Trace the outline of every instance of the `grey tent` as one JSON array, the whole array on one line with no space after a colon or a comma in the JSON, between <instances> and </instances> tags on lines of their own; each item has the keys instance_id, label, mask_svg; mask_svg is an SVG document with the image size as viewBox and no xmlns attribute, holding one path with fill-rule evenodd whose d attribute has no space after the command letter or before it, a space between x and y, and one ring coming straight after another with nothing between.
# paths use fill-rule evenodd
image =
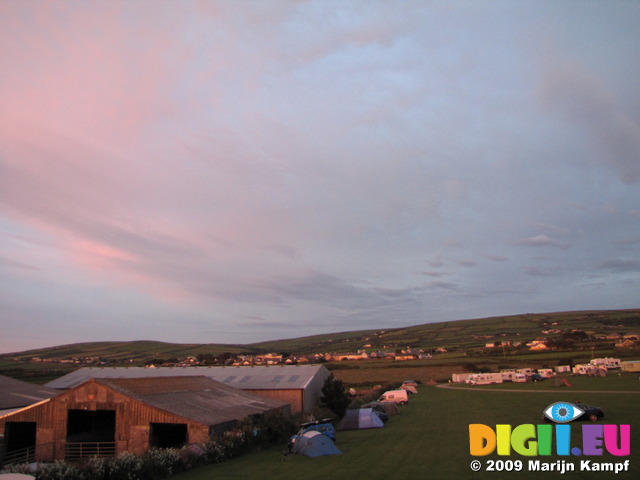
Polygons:
<instances>
[{"instance_id":1,"label":"grey tent","mask_svg":"<svg viewBox=\"0 0 640 480\"><path fill-rule=\"evenodd\" d=\"M296 438L291 451L293 453L314 457L326 455L340 454L342 453L335 445L331 438L317 431L308 431Z\"/></svg>"},{"instance_id":2,"label":"grey tent","mask_svg":"<svg viewBox=\"0 0 640 480\"><path fill-rule=\"evenodd\" d=\"M379 428L384 426L383 422L375 412L370 408L362 408L360 409L347 410L346 414L339 423L337 427L338 430L348 430L372 428Z\"/></svg>"}]
</instances>

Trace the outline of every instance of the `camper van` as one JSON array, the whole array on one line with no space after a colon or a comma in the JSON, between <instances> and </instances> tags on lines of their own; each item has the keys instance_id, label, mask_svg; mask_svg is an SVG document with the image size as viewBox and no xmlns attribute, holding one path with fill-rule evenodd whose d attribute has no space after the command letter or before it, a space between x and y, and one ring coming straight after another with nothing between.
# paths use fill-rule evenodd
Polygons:
<instances>
[{"instance_id":1,"label":"camper van","mask_svg":"<svg viewBox=\"0 0 640 480\"><path fill-rule=\"evenodd\" d=\"M466 381L467 384L472 385L483 385L496 384L503 383L502 376L500 373L478 373L470 376Z\"/></svg>"},{"instance_id":2,"label":"camper van","mask_svg":"<svg viewBox=\"0 0 640 480\"><path fill-rule=\"evenodd\" d=\"M380 402L393 402L399 404L405 404L409 402L407 390L391 390L386 392L382 394L378 400Z\"/></svg>"},{"instance_id":3,"label":"camper van","mask_svg":"<svg viewBox=\"0 0 640 480\"><path fill-rule=\"evenodd\" d=\"M518 369L517 372L518 373L524 374L525 376L530 377L533 375L534 371L532 368L521 368L523 369Z\"/></svg>"},{"instance_id":4,"label":"camper van","mask_svg":"<svg viewBox=\"0 0 640 480\"><path fill-rule=\"evenodd\" d=\"M571 366L569 365L560 365L562 366L558 366L554 367L556 373L570 373L571 371Z\"/></svg>"}]
</instances>

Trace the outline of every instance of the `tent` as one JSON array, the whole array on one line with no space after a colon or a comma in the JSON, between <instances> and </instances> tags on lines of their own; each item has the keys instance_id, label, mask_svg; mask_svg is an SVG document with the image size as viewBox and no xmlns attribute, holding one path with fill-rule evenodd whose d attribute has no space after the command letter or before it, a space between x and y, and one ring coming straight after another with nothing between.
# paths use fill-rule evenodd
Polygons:
<instances>
[{"instance_id":1,"label":"tent","mask_svg":"<svg viewBox=\"0 0 640 480\"><path fill-rule=\"evenodd\" d=\"M372 428L379 428L384 426L383 422L375 412L370 408L362 408L360 409L347 410L346 414L339 423L337 427L338 430L348 430Z\"/></svg>"},{"instance_id":2,"label":"tent","mask_svg":"<svg viewBox=\"0 0 640 480\"><path fill-rule=\"evenodd\" d=\"M314 457L326 455L341 454L342 452L337 448L329 437L317 431L309 431L297 437L292 447L291 453L294 453Z\"/></svg>"}]
</instances>

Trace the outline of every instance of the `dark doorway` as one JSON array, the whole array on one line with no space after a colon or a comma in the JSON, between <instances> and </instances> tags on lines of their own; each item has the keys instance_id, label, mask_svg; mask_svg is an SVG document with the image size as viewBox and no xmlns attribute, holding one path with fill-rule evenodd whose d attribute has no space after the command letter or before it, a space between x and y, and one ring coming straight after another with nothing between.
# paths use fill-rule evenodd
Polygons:
<instances>
[{"instance_id":1,"label":"dark doorway","mask_svg":"<svg viewBox=\"0 0 640 480\"><path fill-rule=\"evenodd\" d=\"M36 445L36 422L7 422L5 426L6 453L12 452L26 448L33 447Z\"/></svg>"},{"instance_id":2,"label":"dark doorway","mask_svg":"<svg viewBox=\"0 0 640 480\"><path fill-rule=\"evenodd\" d=\"M67 442L115 442L116 411L112 410L97 410L93 411L87 410L68 410L67 431Z\"/></svg>"},{"instance_id":3,"label":"dark doorway","mask_svg":"<svg viewBox=\"0 0 640 480\"><path fill-rule=\"evenodd\" d=\"M178 448L184 446L188 440L188 430L186 424L153 423L150 423L150 446L160 448Z\"/></svg>"}]
</instances>

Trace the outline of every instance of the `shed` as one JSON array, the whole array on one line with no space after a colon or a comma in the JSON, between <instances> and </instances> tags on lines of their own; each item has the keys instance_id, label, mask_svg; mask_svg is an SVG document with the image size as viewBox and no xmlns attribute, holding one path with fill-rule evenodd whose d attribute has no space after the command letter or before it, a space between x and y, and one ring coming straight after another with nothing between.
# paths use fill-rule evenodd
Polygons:
<instances>
[{"instance_id":1,"label":"shed","mask_svg":"<svg viewBox=\"0 0 640 480\"><path fill-rule=\"evenodd\" d=\"M292 413L310 413L319 403L322 386L331 373L322 365L282 365L281 366L181 367L160 367L156 368L144 367L92 367L82 368L50 382L45 386L57 389L70 389L92 378L154 378L176 376L205 376L229 386L265 397L290 402Z\"/></svg>"},{"instance_id":2,"label":"shed","mask_svg":"<svg viewBox=\"0 0 640 480\"><path fill-rule=\"evenodd\" d=\"M257 396L201 376L128 379L91 379L52 398L0 418L0 431L4 431L7 454L33 448L35 461L72 460L92 456L111 456L126 452L139 454L151 447L178 447L186 444L206 442L211 436L229 429L243 418L278 410L290 410L287 402Z\"/></svg>"}]
</instances>

